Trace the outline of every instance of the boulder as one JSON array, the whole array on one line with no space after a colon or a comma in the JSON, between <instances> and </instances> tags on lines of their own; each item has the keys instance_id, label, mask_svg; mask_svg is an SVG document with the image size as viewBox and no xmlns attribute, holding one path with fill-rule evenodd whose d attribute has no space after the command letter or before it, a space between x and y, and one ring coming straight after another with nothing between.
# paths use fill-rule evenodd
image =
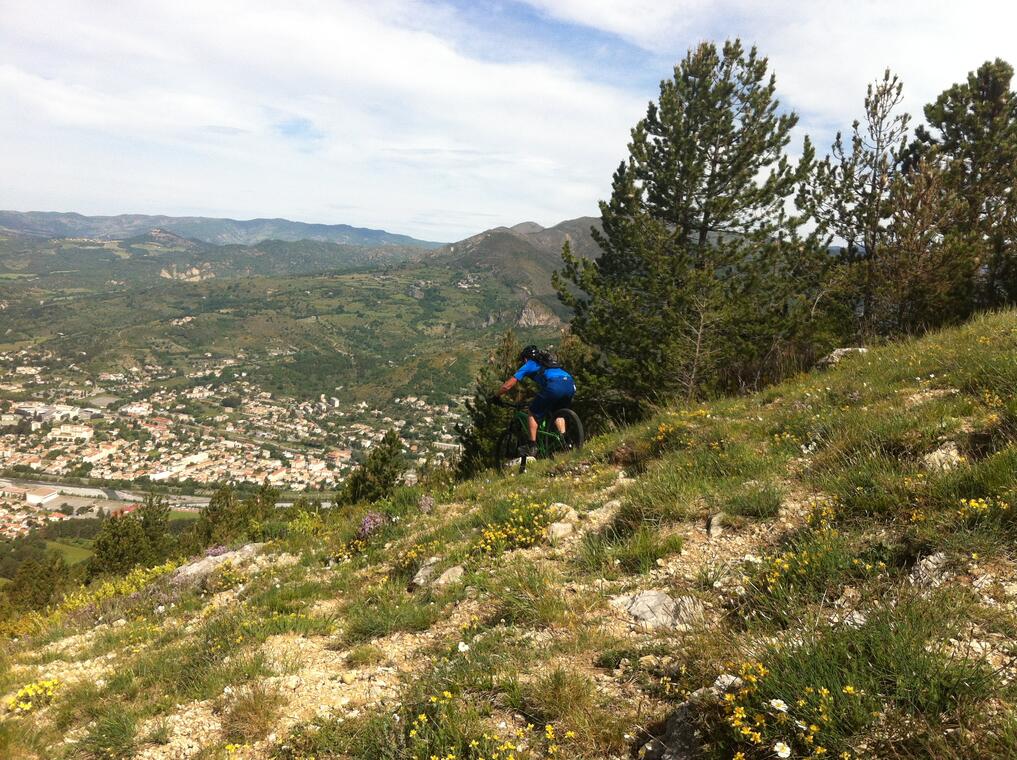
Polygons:
<instances>
[{"instance_id":1,"label":"boulder","mask_svg":"<svg viewBox=\"0 0 1017 760\"><path fill-rule=\"evenodd\" d=\"M637 752L637 756L646 760L694 760L703 756L702 749L705 738L700 731L701 719L700 712L709 705L719 702L725 693L737 691L743 686L742 678L729 674L723 674L717 678L713 685L696 690L687 701L680 703L668 717L660 734L643 745Z\"/></svg>"},{"instance_id":2,"label":"boulder","mask_svg":"<svg viewBox=\"0 0 1017 760\"><path fill-rule=\"evenodd\" d=\"M727 692L734 692L743 687L743 682L740 677L730 674L720 674L711 686L698 689L693 692L689 695L689 701L702 704L707 703L715 703L720 701Z\"/></svg>"},{"instance_id":3,"label":"boulder","mask_svg":"<svg viewBox=\"0 0 1017 760\"><path fill-rule=\"evenodd\" d=\"M704 610L702 603L696 598L689 596L674 598L661 591L645 591L613 597L610 602L612 606L623 611L638 624L649 629L664 628L687 631L704 620Z\"/></svg>"},{"instance_id":4,"label":"boulder","mask_svg":"<svg viewBox=\"0 0 1017 760\"><path fill-rule=\"evenodd\" d=\"M464 576L464 569L462 565L456 565L446 570L431 584L436 587L443 587L457 582Z\"/></svg>"},{"instance_id":5,"label":"boulder","mask_svg":"<svg viewBox=\"0 0 1017 760\"><path fill-rule=\"evenodd\" d=\"M946 567L948 560L947 556L942 552L938 552L923 558L917 563L910 574L909 579L912 584L930 588L938 587L951 576L948 572Z\"/></svg>"},{"instance_id":6,"label":"boulder","mask_svg":"<svg viewBox=\"0 0 1017 760\"><path fill-rule=\"evenodd\" d=\"M868 349L864 347L842 347L834 350L826 356L821 359L817 363L818 368L827 368L835 366L843 359L848 356L854 354L862 355L867 353Z\"/></svg>"},{"instance_id":7,"label":"boulder","mask_svg":"<svg viewBox=\"0 0 1017 760\"><path fill-rule=\"evenodd\" d=\"M575 509L567 504L560 502L549 504L548 511L558 515L559 521L574 523L579 520L579 516Z\"/></svg>"},{"instance_id":8,"label":"boulder","mask_svg":"<svg viewBox=\"0 0 1017 760\"><path fill-rule=\"evenodd\" d=\"M197 584L212 574L216 568L226 562L236 565L249 560L259 553L265 545L264 543L251 543L236 550L213 556L207 556L188 563L176 569L171 576L171 583L179 586Z\"/></svg>"},{"instance_id":9,"label":"boulder","mask_svg":"<svg viewBox=\"0 0 1017 760\"><path fill-rule=\"evenodd\" d=\"M966 462L965 458L960 452L955 442L951 441L947 441L934 451L928 454L923 458L923 462L927 470L935 472L952 470Z\"/></svg>"},{"instance_id":10,"label":"boulder","mask_svg":"<svg viewBox=\"0 0 1017 760\"><path fill-rule=\"evenodd\" d=\"M437 569L440 557L430 557L421 565L412 579L409 584L409 589L412 590L428 585L431 581Z\"/></svg>"},{"instance_id":11,"label":"boulder","mask_svg":"<svg viewBox=\"0 0 1017 760\"><path fill-rule=\"evenodd\" d=\"M434 498L429 494L425 494L420 497L418 504L419 511L426 514L434 510L435 503Z\"/></svg>"},{"instance_id":12,"label":"boulder","mask_svg":"<svg viewBox=\"0 0 1017 760\"><path fill-rule=\"evenodd\" d=\"M553 543L566 537L573 533L574 527L572 523L568 522L553 522L546 529L549 540Z\"/></svg>"}]
</instances>

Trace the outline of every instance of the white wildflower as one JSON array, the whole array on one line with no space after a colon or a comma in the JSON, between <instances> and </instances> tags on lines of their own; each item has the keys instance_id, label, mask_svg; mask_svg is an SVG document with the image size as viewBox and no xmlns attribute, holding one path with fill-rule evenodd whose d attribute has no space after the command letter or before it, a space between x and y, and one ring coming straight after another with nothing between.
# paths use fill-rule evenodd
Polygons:
<instances>
[{"instance_id":1,"label":"white wildflower","mask_svg":"<svg viewBox=\"0 0 1017 760\"><path fill-rule=\"evenodd\" d=\"M780 712L787 712L788 708L787 704L783 700L779 699L771 699L769 703L771 707Z\"/></svg>"},{"instance_id":2,"label":"white wildflower","mask_svg":"<svg viewBox=\"0 0 1017 760\"><path fill-rule=\"evenodd\" d=\"M458 651L461 653L465 653L469 651L471 647L466 643L461 640L458 644Z\"/></svg>"},{"instance_id":3,"label":"white wildflower","mask_svg":"<svg viewBox=\"0 0 1017 760\"><path fill-rule=\"evenodd\" d=\"M788 758L791 754L791 749L786 743L782 742L778 742L773 746L774 751L779 758Z\"/></svg>"}]
</instances>

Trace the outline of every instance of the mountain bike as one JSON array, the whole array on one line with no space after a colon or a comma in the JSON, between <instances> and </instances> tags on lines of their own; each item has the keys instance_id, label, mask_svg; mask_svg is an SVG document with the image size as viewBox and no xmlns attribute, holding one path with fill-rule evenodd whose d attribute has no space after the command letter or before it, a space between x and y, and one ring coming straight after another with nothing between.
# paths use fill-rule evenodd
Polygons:
<instances>
[{"instance_id":1,"label":"mountain bike","mask_svg":"<svg viewBox=\"0 0 1017 760\"><path fill-rule=\"evenodd\" d=\"M537 458L551 458L560 453L580 449L585 441L583 425L579 417L573 410L566 408L552 413L539 422L537 434ZM528 402L513 403L498 399L494 401L499 405L514 409L515 413L498 441L495 452L495 465L501 472L511 467L518 460L520 473L525 472L527 456L520 456L520 447L529 444L529 427ZM558 430L554 420L562 418L565 424L565 433L561 434Z\"/></svg>"}]
</instances>

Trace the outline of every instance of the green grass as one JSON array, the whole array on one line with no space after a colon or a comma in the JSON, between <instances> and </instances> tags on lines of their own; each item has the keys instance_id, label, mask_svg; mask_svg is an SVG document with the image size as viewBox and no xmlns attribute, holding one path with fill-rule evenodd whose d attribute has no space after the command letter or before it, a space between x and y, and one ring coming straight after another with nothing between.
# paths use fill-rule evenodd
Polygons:
<instances>
[{"instance_id":1,"label":"green grass","mask_svg":"<svg viewBox=\"0 0 1017 760\"><path fill-rule=\"evenodd\" d=\"M768 483L750 483L723 498L716 501L718 509L729 515L758 519L772 519L778 515L784 496L781 490L772 484Z\"/></svg>"},{"instance_id":2,"label":"green grass","mask_svg":"<svg viewBox=\"0 0 1017 760\"><path fill-rule=\"evenodd\" d=\"M963 725L976 718L980 703L994 692L993 676L986 665L945 654L940 648L964 610L941 600L905 599L892 609L879 611L859 628L818 629L806 634L804 644L794 647L772 647L757 659L743 663L741 673L749 683L749 691L725 707L729 719L718 739L732 751L752 749L752 745L729 720L737 707L769 719L760 729L768 747L782 740L798 756L820 745L831 755L853 750L855 740L875 724L886 724L876 756L921 757L954 756L963 746L963 733L953 738L944 729ZM795 727L796 720L817 730L803 732ZM788 707L776 709L774 700L779 700Z\"/></svg>"},{"instance_id":3,"label":"green grass","mask_svg":"<svg viewBox=\"0 0 1017 760\"><path fill-rule=\"evenodd\" d=\"M92 556L93 552L83 547L73 545L65 543L59 541L47 540L46 545L47 549L58 552L70 566L85 561Z\"/></svg>"},{"instance_id":4,"label":"green grass","mask_svg":"<svg viewBox=\"0 0 1017 760\"><path fill-rule=\"evenodd\" d=\"M401 584L384 583L381 587L370 590L346 608L343 618L343 640L349 644L359 644L400 631L413 632L426 630L442 615L442 605L426 591L412 594Z\"/></svg>"},{"instance_id":5,"label":"green grass","mask_svg":"<svg viewBox=\"0 0 1017 760\"><path fill-rule=\"evenodd\" d=\"M198 519L200 512L187 510L171 510L168 518L172 521L189 521Z\"/></svg>"},{"instance_id":6,"label":"green grass","mask_svg":"<svg viewBox=\"0 0 1017 760\"><path fill-rule=\"evenodd\" d=\"M681 537L644 524L638 526L631 534L622 534L610 526L601 532L584 536L576 559L578 566L588 573L598 573L606 577L615 577L618 571L643 574L654 568L666 557L679 554L683 544Z\"/></svg>"},{"instance_id":7,"label":"green grass","mask_svg":"<svg viewBox=\"0 0 1017 760\"><path fill-rule=\"evenodd\" d=\"M227 742L240 744L253 742L264 738L271 730L276 716L282 706L282 697L278 690L256 684L228 697L220 697L215 708L220 717L223 735Z\"/></svg>"},{"instance_id":8,"label":"green grass","mask_svg":"<svg viewBox=\"0 0 1017 760\"><path fill-rule=\"evenodd\" d=\"M119 705L111 705L98 716L80 745L83 755L90 760L118 760L135 756L137 723L136 716Z\"/></svg>"}]
</instances>

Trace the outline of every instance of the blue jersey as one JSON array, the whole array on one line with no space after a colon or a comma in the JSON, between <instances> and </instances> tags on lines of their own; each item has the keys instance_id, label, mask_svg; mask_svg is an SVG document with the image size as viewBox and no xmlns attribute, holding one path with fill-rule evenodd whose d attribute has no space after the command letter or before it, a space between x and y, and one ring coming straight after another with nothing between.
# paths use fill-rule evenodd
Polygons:
<instances>
[{"instance_id":1,"label":"blue jersey","mask_svg":"<svg viewBox=\"0 0 1017 760\"><path fill-rule=\"evenodd\" d=\"M538 385L542 394L550 392L555 395L569 395L574 394L575 390L574 380L568 372L561 368L545 368L539 363L531 358L513 375L518 382L530 377Z\"/></svg>"}]
</instances>

